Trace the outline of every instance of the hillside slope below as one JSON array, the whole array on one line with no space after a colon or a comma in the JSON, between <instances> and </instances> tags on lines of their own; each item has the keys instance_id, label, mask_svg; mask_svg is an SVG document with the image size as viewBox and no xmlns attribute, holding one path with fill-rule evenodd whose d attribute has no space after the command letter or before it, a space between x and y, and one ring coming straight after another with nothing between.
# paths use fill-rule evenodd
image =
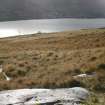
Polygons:
<instances>
[{"instance_id":1,"label":"hillside slope below","mask_svg":"<svg viewBox=\"0 0 105 105\"><path fill-rule=\"evenodd\" d=\"M0 73L0 89L2 90L9 89L26 88L24 87L30 88L34 87L43 88L41 87L48 88L67 87L71 87L80 86L95 90L105 90L104 86L105 76L105 29L95 29L91 30L85 30L65 32L60 33L42 34L38 34L27 36L14 37L8 38L0 39L0 63L2 66L3 72L5 72L7 76L11 78L10 82L6 80L2 73ZM95 75L90 79L91 78L84 80L86 79L77 78L73 78L76 76L84 73L88 75Z\"/></svg>"}]
</instances>

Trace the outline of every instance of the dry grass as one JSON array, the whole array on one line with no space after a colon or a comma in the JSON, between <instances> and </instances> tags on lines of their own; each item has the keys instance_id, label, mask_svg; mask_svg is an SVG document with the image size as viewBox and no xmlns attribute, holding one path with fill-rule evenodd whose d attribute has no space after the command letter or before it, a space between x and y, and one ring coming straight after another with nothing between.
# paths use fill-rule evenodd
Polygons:
<instances>
[{"instance_id":1,"label":"dry grass","mask_svg":"<svg viewBox=\"0 0 105 105\"><path fill-rule=\"evenodd\" d=\"M91 30L85 30L70 32L55 33L49 34L38 34L39 36L36 35L19 37L9 38L0 39L0 64L4 65L3 66L3 69L8 76L12 78L12 80L10 81L6 81L4 77L0 76L0 89L2 90L6 89L27 88L39 87L40 88L44 87L47 88L68 87L80 86L95 90L101 90L101 88L104 92L105 88L105 87L101 85L104 84L105 80L104 76L105 68L105 29L95 29ZM93 73L94 71L97 75L93 78L89 79L75 79L72 77L81 73ZM100 86L98 89L95 87Z\"/></svg>"}]
</instances>

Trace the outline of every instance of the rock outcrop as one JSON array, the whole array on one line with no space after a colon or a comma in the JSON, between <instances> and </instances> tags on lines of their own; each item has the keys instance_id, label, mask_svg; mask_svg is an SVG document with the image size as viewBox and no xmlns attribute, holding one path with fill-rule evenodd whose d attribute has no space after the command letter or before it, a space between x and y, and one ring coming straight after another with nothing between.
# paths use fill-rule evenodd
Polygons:
<instances>
[{"instance_id":1,"label":"rock outcrop","mask_svg":"<svg viewBox=\"0 0 105 105\"><path fill-rule=\"evenodd\" d=\"M0 94L0 105L59 105L57 104L62 105L79 105L82 101L87 99L89 95L89 93L86 89L78 87L76 87L74 88L58 89L23 89L15 90L1 91Z\"/></svg>"}]
</instances>

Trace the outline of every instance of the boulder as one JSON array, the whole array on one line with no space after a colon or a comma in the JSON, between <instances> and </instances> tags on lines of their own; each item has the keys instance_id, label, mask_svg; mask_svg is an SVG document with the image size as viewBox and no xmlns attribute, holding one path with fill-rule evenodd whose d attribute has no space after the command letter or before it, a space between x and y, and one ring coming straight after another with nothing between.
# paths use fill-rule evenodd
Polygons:
<instances>
[{"instance_id":1,"label":"boulder","mask_svg":"<svg viewBox=\"0 0 105 105\"><path fill-rule=\"evenodd\" d=\"M73 102L75 105L79 105L80 102L87 99L89 95L89 93L86 89L79 87L73 87L75 88L71 88L57 89L23 89L15 90L1 91L0 94L0 105L56 105L62 103L62 105L72 105Z\"/></svg>"}]
</instances>

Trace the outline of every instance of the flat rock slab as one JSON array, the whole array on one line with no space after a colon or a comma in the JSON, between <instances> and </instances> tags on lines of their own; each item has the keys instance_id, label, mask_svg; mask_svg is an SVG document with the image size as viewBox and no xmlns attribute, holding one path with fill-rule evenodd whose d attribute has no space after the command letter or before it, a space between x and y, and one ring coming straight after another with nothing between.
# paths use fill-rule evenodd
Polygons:
<instances>
[{"instance_id":1,"label":"flat rock slab","mask_svg":"<svg viewBox=\"0 0 105 105\"><path fill-rule=\"evenodd\" d=\"M64 103L64 105L71 105L75 103L75 105L79 105L80 102L87 99L89 95L89 93L86 89L78 87L74 87L76 88L72 88L56 89L23 89L15 90L1 91L0 94L0 105L57 105L59 103Z\"/></svg>"}]
</instances>

